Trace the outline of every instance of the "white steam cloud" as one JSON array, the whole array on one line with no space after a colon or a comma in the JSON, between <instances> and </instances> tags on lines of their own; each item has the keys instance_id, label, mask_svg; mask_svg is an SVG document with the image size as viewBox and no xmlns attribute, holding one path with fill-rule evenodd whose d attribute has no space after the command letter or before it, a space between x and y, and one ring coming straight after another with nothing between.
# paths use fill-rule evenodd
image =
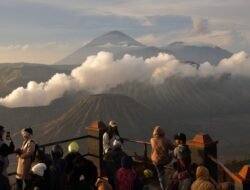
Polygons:
<instances>
[{"instance_id":1,"label":"white steam cloud","mask_svg":"<svg viewBox=\"0 0 250 190\"><path fill-rule=\"evenodd\" d=\"M223 59L216 67L207 62L200 65L199 69L191 65L182 63L173 56L165 53L159 53L157 57L152 57L147 59L139 58L129 55L125 55L121 60L114 60L113 55L107 52L99 52L97 55L89 56L82 65L72 70L71 75L61 74L56 74L50 79L48 81L39 83L32 81L28 83L26 88L20 87L14 90L4 98L0 98L0 105L8 107L28 107L49 105L54 100L63 96L64 93L68 91L85 89L96 93L115 86L118 84L130 81L136 81L149 82L152 84L159 84L169 77L176 75L183 77L190 77L194 76L199 77L217 76L223 73L229 73L233 75L249 76L250 70L250 65L247 54L244 52L240 52L227 59Z\"/></svg>"},{"instance_id":2,"label":"white steam cloud","mask_svg":"<svg viewBox=\"0 0 250 190\"><path fill-rule=\"evenodd\" d=\"M192 20L193 27L193 31L198 34L204 34L209 33L209 24L207 19L202 19L198 17L193 17Z\"/></svg>"}]
</instances>

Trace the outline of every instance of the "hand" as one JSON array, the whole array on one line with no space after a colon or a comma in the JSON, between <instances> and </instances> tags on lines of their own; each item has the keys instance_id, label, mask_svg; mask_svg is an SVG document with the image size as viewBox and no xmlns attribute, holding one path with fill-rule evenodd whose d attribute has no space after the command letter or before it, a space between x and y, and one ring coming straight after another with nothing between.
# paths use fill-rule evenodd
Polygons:
<instances>
[{"instance_id":1,"label":"hand","mask_svg":"<svg viewBox=\"0 0 250 190\"><path fill-rule=\"evenodd\" d=\"M13 152L19 155L23 154L22 153L22 150L19 148L17 149Z\"/></svg>"}]
</instances>

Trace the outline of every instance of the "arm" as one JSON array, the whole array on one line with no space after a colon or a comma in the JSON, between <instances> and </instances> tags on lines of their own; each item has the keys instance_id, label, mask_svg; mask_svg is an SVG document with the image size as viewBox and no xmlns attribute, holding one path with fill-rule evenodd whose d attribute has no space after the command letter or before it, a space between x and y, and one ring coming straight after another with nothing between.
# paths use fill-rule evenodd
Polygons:
<instances>
[{"instance_id":1,"label":"arm","mask_svg":"<svg viewBox=\"0 0 250 190\"><path fill-rule=\"evenodd\" d=\"M12 140L9 146L6 144L5 143L3 144L2 145L0 149L1 155L5 157L10 154L13 153L15 148L13 143Z\"/></svg>"},{"instance_id":2,"label":"arm","mask_svg":"<svg viewBox=\"0 0 250 190\"><path fill-rule=\"evenodd\" d=\"M104 153L107 153L110 148L110 145L109 142L110 144L109 140L109 136L107 132L105 132L103 136L103 149Z\"/></svg>"}]
</instances>

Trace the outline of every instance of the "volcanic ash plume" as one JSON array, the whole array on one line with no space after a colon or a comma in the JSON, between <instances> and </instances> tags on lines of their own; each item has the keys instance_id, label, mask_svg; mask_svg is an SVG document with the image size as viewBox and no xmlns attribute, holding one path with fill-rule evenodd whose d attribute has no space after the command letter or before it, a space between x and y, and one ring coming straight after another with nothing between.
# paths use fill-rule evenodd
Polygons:
<instances>
[{"instance_id":1,"label":"volcanic ash plume","mask_svg":"<svg viewBox=\"0 0 250 190\"><path fill-rule=\"evenodd\" d=\"M139 58L129 55L125 55L121 60L114 60L113 55L107 52L99 52L97 55L89 56L82 65L72 70L71 75L61 74L55 74L52 78L45 82L38 83L33 81L29 82L26 87L20 87L14 90L4 98L0 98L0 105L8 107L29 107L49 105L52 101L63 96L65 92L74 90L76 91L85 89L94 93L98 93L122 83L130 81L137 81L150 83L156 85L164 82L168 78L175 75L182 77L200 77L217 76L226 72L234 75L249 76L250 70L250 66L247 54L244 52L234 54L231 58L223 59L216 67L207 62L201 64L198 70L196 66L183 63L178 60L173 56L165 53L159 53L157 57L152 57L147 59Z\"/></svg>"}]
</instances>

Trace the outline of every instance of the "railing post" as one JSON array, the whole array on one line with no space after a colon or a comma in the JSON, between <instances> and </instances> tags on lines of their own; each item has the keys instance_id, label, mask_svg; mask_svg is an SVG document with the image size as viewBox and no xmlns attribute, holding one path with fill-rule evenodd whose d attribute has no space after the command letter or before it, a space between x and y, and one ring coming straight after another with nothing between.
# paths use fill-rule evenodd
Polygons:
<instances>
[{"instance_id":1,"label":"railing post","mask_svg":"<svg viewBox=\"0 0 250 190\"><path fill-rule=\"evenodd\" d=\"M212 161L208 156L209 155L213 156L216 160L217 158L217 141L213 141L209 135L207 134L197 134L193 139L187 142L188 145L191 151L191 156L192 162L197 164L201 164L205 166L209 169L211 177L212 176L216 181L218 178L218 168L217 164Z\"/></svg>"},{"instance_id":2,"label":"railing post","mask_svg":"<svg viewBox=\"0 0 250 190\"><path fill-rule=\"evenodd\" d=\"M235 181L235 189L238 190L249 190L250 188L250 165L247 165L243 166L243 167L238 174L235 174L239 176L240 180Z\"/></svg>"},{"instance_id":3,"label":"railing post","mask_svg":"<svg viewBox=\"0 0 250 190\"><path fill-rule=\"evenodd\" d=\"M147 151L148 153L147 149L147 145L148 144L144 143L144 160L145 164L144 162L144 167L147 168Z\"/></svg>"},{"instance_id":4,"label":"railing post","mask_svg":"<svg viewBox=\"0 0 250 190\"><path fill-rule=\"evenodd\" d=\"M100 176L102 172L103 162L103 152L102 139L103 133L104 133L106 129L106 125L101 121L94 121L90 126L86 128L87 134L88 135L92 136L97 137L96 139L92 138L88 138L87 140L87 144L88 154L91 156L88 156L89 159L94 162L98 169L99 174ZM95 155L95 157L93 156L90 155Z\"/></svg>"}]
</instances>

